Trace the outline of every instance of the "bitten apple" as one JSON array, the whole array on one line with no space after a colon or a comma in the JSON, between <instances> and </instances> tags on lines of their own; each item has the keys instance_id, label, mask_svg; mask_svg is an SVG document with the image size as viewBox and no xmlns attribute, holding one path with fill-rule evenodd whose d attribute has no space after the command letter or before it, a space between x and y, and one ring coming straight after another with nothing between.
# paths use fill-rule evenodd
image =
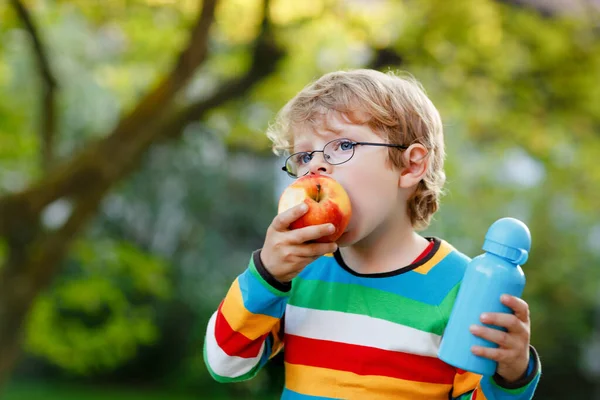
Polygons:
<instances>
[{"instance_id":1,"label":"bitten apple","mask_svg":"<svg viewBox=\"0 0 600 400\"><path fill-rule=\"evenodd\" d=\"M316 225L329 223L333 224L336 229L333 234L319 238L315 242L325 243L334 242L343 234L350 220L352 212L350 200L343 186L331 177L323 175L306 175L296 180L285 189L279 200L278 213L285 211L303 202L307 204L309 208L305 214L290 225L290 229L296 229L311 225Z\"/></svg>"}]
</instances>

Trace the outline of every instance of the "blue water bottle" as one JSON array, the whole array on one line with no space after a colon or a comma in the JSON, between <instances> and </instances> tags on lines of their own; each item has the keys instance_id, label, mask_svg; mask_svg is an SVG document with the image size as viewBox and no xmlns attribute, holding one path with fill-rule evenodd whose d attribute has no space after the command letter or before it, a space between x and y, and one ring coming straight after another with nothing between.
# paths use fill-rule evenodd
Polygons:
<instances>
[{"instance_id":1,"label":"blue water bottle","mask_svg":"<svg viewBox=\"0 0 600 400\"><path fill-rule=\"evenodd\" d=\"M475 324L503 330L506 329L481 323L480 315L485 312L499 312L512 313L512 310L501 303L500 298L503 293L520 297L525 285L525 276L520 266L527 261L531 245L531 238L529 230L525 224L515 218L502 218L492 224L486 235L483 247L485 253L472 259L468 265L438 351L438 357L444 362L460 369L487 376L494 375L498 362L472 354L471 349L473 345L496 348L498 345L473 335L468 328Z\"/></svg>"}]
</instances>

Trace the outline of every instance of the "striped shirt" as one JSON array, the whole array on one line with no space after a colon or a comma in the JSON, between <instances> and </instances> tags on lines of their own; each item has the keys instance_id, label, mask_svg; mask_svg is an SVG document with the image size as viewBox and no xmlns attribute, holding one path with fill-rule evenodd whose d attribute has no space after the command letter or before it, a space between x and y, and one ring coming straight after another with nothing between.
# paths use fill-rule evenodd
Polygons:
<instances>
[{"instance_id":1,"label":"striped shirt","mask_svg":"<svg viewBox=\"0 0 600 400\"><path fill-rule=\"evenodd\" d=\"M467 399L523 400L532 398L542 369L536 351L531 347L530 365L525 377L509 385L498 376L486 377L459 370L441 361L437 356L439 345L469 259L443 240L432 238L433 248L428 254L409 266L391 272L365 275L356 273L345 264L339 253L321 257L309 265L288 286L275 281L262 265L258 251L254 253L247 269L238 276L209 322L204 347L205 362L213 378L220 382L234 382L252 378L277 352L284 351L285 385L281 398L291 400L326 399L382 399L430 400Z\"/></svg>"}]
</instances>

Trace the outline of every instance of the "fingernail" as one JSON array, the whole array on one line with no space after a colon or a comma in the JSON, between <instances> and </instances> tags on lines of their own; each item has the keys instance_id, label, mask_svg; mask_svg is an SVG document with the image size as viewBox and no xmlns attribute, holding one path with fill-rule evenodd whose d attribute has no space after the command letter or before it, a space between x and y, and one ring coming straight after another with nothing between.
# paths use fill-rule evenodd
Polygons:
<instances>
[{"instance_id":1,"label":"fingernail","mask_svg":"<svg viewBox=\"0 0 600 400\"><path fill-rule=\"evenodd\" d=\"M300 208L301 211L303 212L308 210L308 206L304 203L303 203Z\"/></svg>"},{"instance_id":2,"label":"fingernail","mask_svg":"<svg viewBox=\"0 0 600 400\"><path fill-rule=\"evenodd\" d=\"M331 224L330 224L327 229L328 229L328 231L333 233L335 230L335 226Z\"/></svg>"},{"instance_id":3,"label":"fingernail","mask_svg":"<svg viewBox=\"0 0 600 400\"><path fill-rule=\"evenodd\" d=\"M510 297L507 295L505 294L501 296L501 301L505 302L509 301Z\"/></svg>"},{"instance_id":4,"label":"fingernail","mask_svg":"<svg viewBox=\"0 0 600 400\"><path fill-rule=\"evenodd\" d=\"M487 320L489 318L489 314L485 313L481 314L481 319L483 320Z\"/></svg>"},{"instance_id":5,"label":"fingernail","mask_svg":"<svg viewBox=\"0 0 600 400\"><path fill-rule=\"evenodd\" d=\"M478 331L478 326L476 325L471 325L469 328L470 332L475 333Z\"/></svg>"}]
</instances>

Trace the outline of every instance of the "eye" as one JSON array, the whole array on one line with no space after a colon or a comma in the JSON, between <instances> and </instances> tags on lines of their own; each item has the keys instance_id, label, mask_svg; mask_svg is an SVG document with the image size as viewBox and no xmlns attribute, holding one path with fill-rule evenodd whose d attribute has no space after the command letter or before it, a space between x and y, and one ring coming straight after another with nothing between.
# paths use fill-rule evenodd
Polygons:
<instances>
[{"instance_id":1,"label":"eye","mask_svg":"<svg viewBox=\"0 0 600 400\"><path fill-rule=\"evenodd\" d=\"M309 153L305 152L301 153L299 153L295 155L292 159L297 165L301 165L309 163L311 161L312 157Z\"/></svg>"},{"instance_id":2,"label":"eye","mask_svg":"<svg viewBox=\"0 0 600 400\"><path fill-rule=\"evenodd\" d=\"M350 141L342 141L339 145L340 149L344 151L352 150L354 146L354 143Z\"/></svg>"}]
</instances>

